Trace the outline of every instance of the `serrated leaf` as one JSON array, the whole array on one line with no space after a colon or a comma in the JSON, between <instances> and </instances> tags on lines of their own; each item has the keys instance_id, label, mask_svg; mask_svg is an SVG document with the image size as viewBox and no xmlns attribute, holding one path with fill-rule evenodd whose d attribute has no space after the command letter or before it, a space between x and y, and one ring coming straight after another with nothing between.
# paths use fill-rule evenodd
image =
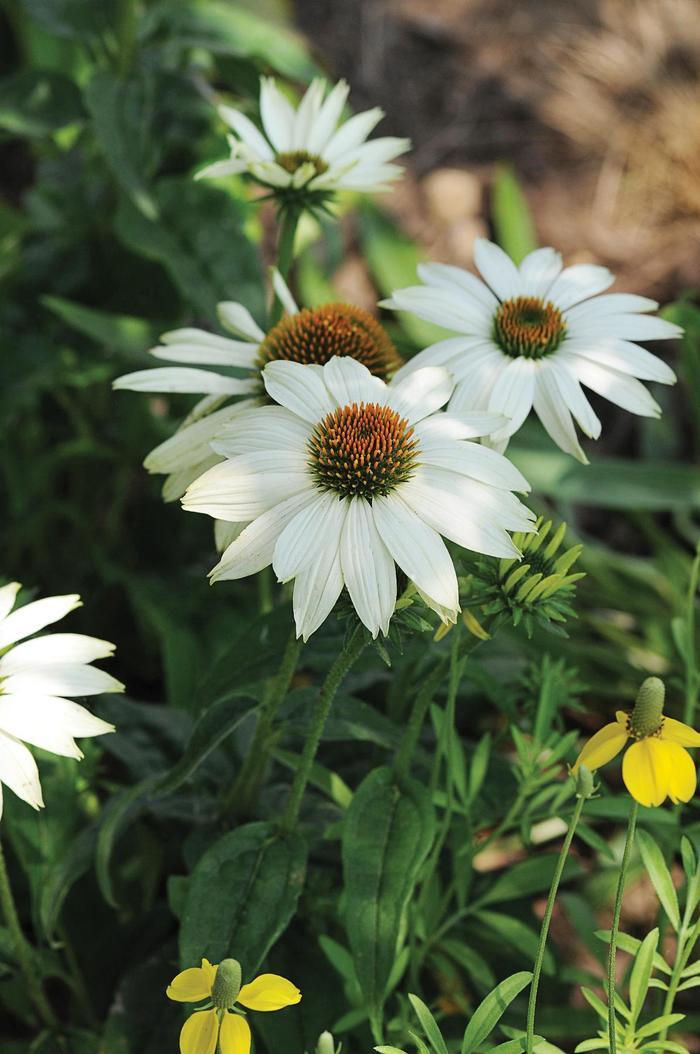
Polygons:
<instances>
[{"instance_id":1,"label":"serrated leaf","mask_svg":"<svg viewBox=\"0 0 700 1054\"><path fill-rule=\"evenodd\" d=\"M522 971L512 975L503 981L487 995L474 1012L465 1031L461 1047L461 1054L473 1054L490 1034L498 1023L510 1004L530 982L533 975L529 972Z\"/></svg>"}]
</instances>

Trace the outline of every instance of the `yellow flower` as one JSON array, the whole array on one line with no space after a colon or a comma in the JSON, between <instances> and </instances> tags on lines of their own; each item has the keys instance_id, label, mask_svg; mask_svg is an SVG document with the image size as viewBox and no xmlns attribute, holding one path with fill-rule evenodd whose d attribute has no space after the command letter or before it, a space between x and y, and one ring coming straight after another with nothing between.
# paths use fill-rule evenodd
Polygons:
<instances>
[{"instance_id":1,"label":"yellow flower","mask_svg":"<svg viewBox=\"0 0 700 1054\"><path fill-rule=\"evenodd\" d=\"M234 1009L234 1004L240 1004L248 1009L265 1012L278 1010L301 1001L301 992L288 980L276 974L263 974L241 987L241 968L236 960L226 959L218 966L213 965L203 958L200 967L187 969L177 975L165 991L170 999L181 1002L197 1002L206 999L208 1003L189 1017L180 1032L180 1054L215 1054L218 1043L221 1054L249 1054L251 1045L251 1031L243 1012Z\"/></svg>"},{"instance_id":2,"label":"yellow flower","mask_svg":"<svg viewBox=\"0 0 700 1054\"><path fill-rule=\"evenodd\" d=\"M610 761L623 749L629 740L634 740L623 756L622 771L624 783L634 799L644 806L660 806L668 796L674 804L689 801L695 793L697 780L695 764L686 747L700 747L700 733L681 722L663 715L664 685L658 678L647 678L640 688L634 708L630 714L623 711L616 711L616 720L600 729L584 746L572 770L575 775L582 763L593 771Z\"/></svg>"}]
</instances>

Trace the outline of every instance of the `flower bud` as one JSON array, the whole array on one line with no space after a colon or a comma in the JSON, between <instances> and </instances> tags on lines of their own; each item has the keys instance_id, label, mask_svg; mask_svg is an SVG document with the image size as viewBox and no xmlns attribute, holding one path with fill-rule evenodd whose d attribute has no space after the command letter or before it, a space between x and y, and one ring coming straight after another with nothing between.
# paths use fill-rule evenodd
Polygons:
<instances>
[{"instance_id":1,"label":"flower bud","mask_svg":"<svg viewBox=\"0 0 700 1054\"><path fill-rule=\"evenodd\" d=\"M584 764L581 764L576 771L576 797L584 800L593 796L595 789L593 774Z\"/></svg>"},{"instance_id":2,"label":"flower bud","mask_svg":"<svg viewBox=\"0 0 700 1054\"><path fill-rule=\"evenodd\" d=\"M336 1054L335 1049L333 1036L330 1032L324 1031L319 1037L316 1048L316 1054Z\"/></svg>"},{"instance_id":3,"label":"flower bud","mask_svg":"<svg viewBox=\"0 0 700 1054\"><path fill-rule=\"evenodd\" d=\"M658 677L648 677L642 684L638 692L633 710L630 719L630 727L632 735L638 739L644 738L655 734L661 726L663 721L663 710L665 695L665 688L663 683Z\"/></svg>"},{"instance_id":4,"label":"flower bud","mask_svg":"<svg viewBox=\"0 0 700 1054\"><path fill-rule=\"evenodd\" d=\"M212 1000L216 1008L223 1010L228 1010L234 1005L241 988L241 967L238 961L231 959L224 959L218 967L212 990Z\"/></svg>"}]
</instances>

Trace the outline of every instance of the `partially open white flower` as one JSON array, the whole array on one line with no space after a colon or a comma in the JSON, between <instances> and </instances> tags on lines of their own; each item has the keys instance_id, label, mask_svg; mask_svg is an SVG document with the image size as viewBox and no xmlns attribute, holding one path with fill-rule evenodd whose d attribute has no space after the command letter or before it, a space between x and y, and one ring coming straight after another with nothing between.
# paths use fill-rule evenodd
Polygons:
<instances>
[{"instance_id":1,"label":"partially open white flower","mask_svg":"<svg viewBox=\"0 0 700 1054\"><path fill-rule=\"evenodd\" d=\"M113 382L113 388L145 392L198 394L203 396L174 435L151 451L143 463L148 472L167 475L162 492L165 501L176 501L199 475L222 460L209 445L222 429L242 412L266 401L261 372L267 362L279 359L322 365L335 356L352 356L378 376L386 380L402 362L385 330L366 310L346 303L333 303L310 309L300 309L278 271L273 272L273 287L285 311L282 319L265 334L245 306L232 301L218 304L219 323L234 339L189 327L162 334L161 344L149 351L155 358L180 364L150 368L123 375ZM217 525L217 542L221 548L236 536L236 525ZM245 372L245 377L230 375L232 367Z\"/></svg>"},{"instance_id":2,"label":"partially open white flower","mask_svg":"<svg viewBox=\"0 0 700 1054\"><path fill-rule=\"evenodd\" d=\"M183 499L184 508L218 518L248 524L211 573L213 581L243 578L271 564L280 582L294 581L293 602L297 633L306 640L326 619L345 586L361 621L374 635L387 632L396 601L396 563L445 621L454 621L460 606L455 568L441 535L469 549L501 557L519 555L506 531L532 529L533 516L510 491L529 489L525 479L504 456L468 441L504 425L500 415L478 413L455 415L436 413L450 397L454 383L447 371L436 367L414 372L398 384L388 385L352 358L333 358L323 368L286 361L269 362L262 374L267 391L277 405L248 410L227 425L212 446L226 460L206 472L189 487Z\"/></svg>"},{"instance_id":3,"label":"partially open white flower","mask_svg":"<svg viewBox=\"0 0 700 1054\"><path fill-rule=\"evenodd\" d=\"M563 450L586 463L571 416L589 438L598 438L602 426L580 385L585 386L631 413L651 417L659 416L660 408L640 380L672 384L676 376L666 363L634 342L675 338L682 332L678 326L647 313L659 307L654 300L631 294L598 295L611 286L615 277L604 267L583 263L563 269L560 254L548 247L528 254L518 268L496 244L477 238L474 258L485 282L463 269L433 263L418 268L424 285L398 290L382 306L408 311L460 334L426 348L402 369L406 374L426 365L445 365L458 381L450 405L450 411L487 409L501 413L510 421L491 441L502 451L533 408L552 439Z\"/></svg>"},{"instance_id":4,"label":"partially open white flower","mask_svg":"<svg viewBox=\"0 0 700 1054\"><path fill-rule=\"evenodd\" d=\"M367 138L384 115L379 108L360 113L343 122L342 116L350 88L345 81L339 81L328 93L328 83L322 79L314 79L296 108L282 93L273 78L262 77L261 81L260 110L263 132L241 112L228 106L219 106L219 114L234 133L229 137L231 159L213 163L198 174L198 178L220 177L232 174L247 174L272 191L316 193L320 198L338 190L374 192L383 190L402 173L402 169L391 162L410 148L408 139L384 137L367 142Z\"/></svg>"},{"instance_id":5,"label":"partially open white flower","mask_svg":"<svg viewBox=\"0 0 700 1054\"><path fill-rule=\"evenodd\" d=\"M95 660L112 656L115 646L108 642L80 634L56 633L33 637L38 631L62 618L81 604L79 596L72 595L44 598L12 610L20 584L13 582L0 589L0 816L2 812L2 783L36 810L44 805L36 762L24 742L59 755L79 759L83 756L73 737L91 737L115 731L112 725L94 716L85 708L64 696L71 695L84 696L123 691L125 687L113 677L89 664Z\"/></svg>"}]
</instances>

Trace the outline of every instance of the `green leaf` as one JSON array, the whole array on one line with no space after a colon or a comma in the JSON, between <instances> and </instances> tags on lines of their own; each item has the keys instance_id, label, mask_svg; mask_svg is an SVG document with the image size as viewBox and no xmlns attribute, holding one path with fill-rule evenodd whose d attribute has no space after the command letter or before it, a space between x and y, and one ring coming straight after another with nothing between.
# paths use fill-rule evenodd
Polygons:
<instances>
[{"instance_id":1,"label":"green leaf","mask_svg":"<svg viewBox=\"0 0 700 1054\"><path fill-rule=\"evenodd\" d=\"M522 861L502 872L478 899L478 906L521 898L543 891L549 887L558 861L558 855L548 853ZM582 869L575 861L569 858L566 863L562 878L565 881L579 874Z\"/></svg>"},{"instance_id":2,"label":"green leaf","mask_svg":"<svg viewBox=\"0 0 700 1054\"><path fill-rule=\"evenodd\" d=\"M153 197L159 216L157 220L148 218L125 197L120 202L115 221L116 235L128 248L162 265L180 290L187 303L210 319L214 319L217 303L234 296L260 318L263 309L262 282L258 257L243 232L243 208L234 198L204 183L183 177L169 177L159 181L153 188Z\"/></svg>"},{"instance_id":3,"label":"green leaf","mask_svg":"<svg viewBox=\"0 0 700 1054\"><path fill-rule=\"evenodd\" d=\"M593 991L582 985L581 993L594 1011L596 1012L603 1022L607 1022L608 1018L608 1011L607 1004L602 1001Z\"/></svg>"},{"instance_id":4,"label":"green leaf","mask_svg":"<svg viewBox=\"0 0 700 1054\"><path fill-rule=\"evenodd\" d=\"M158 208L146 183L155 165L153 132L155 83L153 78L140 78L126 81L107 70L94 75L85 88L84 96L92 121L93 133L115 178L136 206L148 219L155 220L158 215Z\"/></svg>"},{"instance_id":5,"label":"green leaf","mask_svg":"<svg viewBox=\"0 0 700 1054\"><path fill-rule=\"evenodd\" d=\"M630 979L630 1006L632 1023L636 1023L645 1001L653 968L653 962L659 939L659 929L653 929L643 940L635 958Z\"/></svg>"},{"instance_id":6,"label":"green leaf","mask_svg":"<svg viewBox=\"0 0 700 1054\"><path fill-rule=\"evenodd\" d=\"M635 1037L636 1041L652 1036L656 1033L669 1029L684 1019L686 1015L679 1013L670 1013L654 1019L635 1031Z\"/></svg>"},{"instance_id":7,"label":"green leaf","mask_svg":"<svg viewBox=\"0 0 700 1054\"><path fill-rule=\"evenodd\" d=\"M487 991L496 985L496 979L490 966L483 957L472 948L461 940L442 939L440 943L441 949L451 958L463 968L478 991Z\"/></svg>"},{"instance_id":8,"label":"green leaf","mask_svg":"<svg viewBox=\"0 0 700 1054\"><path fill-rule=\"evenodd\" d=\"M643 862L662 905L675 931L679 931L681 923L677 896L670 873L660 848L656 842L648 832L640 829L637 838Z\"/></svg>"},{"instance_id":9,"label":"green leaf","mask_svg":"<svg viewBox=\"0 0 700 1054\"><path fill-rule=\"evenodd\" d=\"M537 933L521 920L505 914L489 911L478 911L474 916L490 930L497 934L511 949L519 951L530 960L534 959L537 953L539 942L539 937ZM545 974L553 972L554 966L554 960L551 952L547 948L545 952L544 967Z\"/></svg>"},{"instance_id":10,"label":"green leaf","mask_svg":"<svg viewBox=\"0 0 700 1054\"><path fill-rule=\"evenodd\" d=\"M437 1024L431 1012L424 1002L417 995L409 994L408 998L418 1018L426 1036L435 1054L448 1054L447 1047Z\"/></svg>"},{"instance_id":11,"label":"green leaf","mask_svg":"<svg viewBox=\"0 0 700 1054\"><path fill-rule=\"evenodd\" d=\"M575 1054L584 1054L584 1052L592 1051L605 1050L609 1049L609 1041L606 1039L591 1039L579 1043L575 1048Z\"/></svg>"},{"instance_id":12,"label":"green leaf","mask_svg":"<svg viewBox=\"0 0 700 1054\"><path fill-rule=\"evenodd\" d=\"M408 1053L399 1048L393 1046L387 1045L381 1045L373 1048L379 1054L406 1054Z\"/></svg>"},{"instance_id":13,"label":"green leaf","mask_svg":"<svg viewBox=\"0 0 700 1054\"><path fill-rule=\"evenodd\" d=\"M378 768L367 776L356 791L344 823L342 847L345 894L346 927L359 981L370 1008L377 1014L383 1004L398 948L404 913L414 888L420 868L429 851L435 833L435 819L428 791L413 779L405 779L398 786L390 769Z\"/></svg>"},{"instance_id":14,"label":"green leaf","mask_svg":"<svg viewBox=\"0 0 700 1054\"><path fill-rule=\"evenodd\" d=\"M102 0L98 3L94 3L89 0L21 0L29 17L50 34L71 39L84 39L100 37L113 30L118 17L118 0Z\"/></svg>"},{"instance_id":15,"label":"green leaf","mask_svg":"<svg viewBox=\"0 0 700 1054\"><path fill-rule=\"evenodd\" d=\"M519 264L526 255L536 249L538 245L535 226L529 207L513 169L509 166L503 165L498 167L491 194L491 210L498 244L502 247L515 263Z\"/></svg>"},{"instance_id":16,"label":"green leaf","mask_svg":"<svg viewBox=\"0 0 700 1054\"><path fill-rule=\"evenodd\" d=\"M474 1012L465 1031L461 1047L461 1054L473 1054L490 1034L498 1023L509 1005L530 982L532 977L532 973L523 971L514 974L500 983L487 995Z\"/></svg>"},{"instance_id":17,"label":"green leaf","mask_svg":"<svg viewBox=\"0 0 700 1054\"><path fill-rule=\"evenodd\" d=\"M485 779L489 765L492 742L490 733L486 733L480 740L472 756L469 771L467 802L470 804L474 802L481 789Z\"/></svg>"},{"instance_id":18,"label":"green leaf","mask_svg":"<svg viewBox=\"0 0 700 1054\"><path fill-rule=\"evenodd\" d=\"M0 127L15 135L28 136L46 136L66 125L82 120L85 115L79 90L73 81L59 73L28 69L0 80Z\"/></svg>"},{"instance_id":19,"label":"green leaf","mask_svg":"<svg viewBox=\"0 0 700 1054\"><path fill-rule=\"evenodd\" d=\"M133 356L143 357L147 348L155 342L159 332L153 325L142 319L131 316L113 314L85 306L60 297L44 296L40 302L64 321L67 325L89 337L106 350L112 349Z\"/></svg>"},{"instance_id":20,"label":"green leaf","mask_svg":"<svg viewBox=\"0 0 700 1054\"><path fill-rule=\"evenodd\" d=\"M198 767L224 740L236 730L243 720L255 711L258 705L256 700L246 696L239 696L212 704L200 716L194 726L190 739L180 760L162 779L156 787L156 792L161 795L173 793L195 772Z\"/></svg>"},{"instance_id":21,"label":"green leaf","mask_svg":"<svg viewBox=\"0 0 700 1054\"><path fill-rule=\"evenodd\" d=\"M97 832L95 827L91 826L81 831L70 845L50 867L43 880L39 898L39 915L45 936L49 942L53 941L56 927L64 902L74 883L86 873L92 865L94 856Z\"/></svg>"},{"instance_id":22,"label":"green leaf","mask_svg":"<svg viewBox=\"0 0 700 1054\"><path fill-rule=\"evenodd\" d=\"M282 832L270 822L255 822L240 827L217 840L199 860L191 876L180 929L180 953L183 966L197 965L204 956L216 964L226 957L235 957L241 964L244 978L251 978L262 960L290 922L304 883L307 854L306 844L299 834Z\"/></svg>"},{"instance_id":23,"label":"green leaf","mask_svg":"<svg viewBox=\"0 0 700 1054\"><path fill-rule=\"evenodd\" d=\"M145 810L148 799L160 779L159 774L146 778L109 802L105 809L97 838L95 862L97 880L101 891L107 903L116 908L119 904L113 884L110 865L113 852L117 842L127 825Z\"/></svg>"}]
</instances>

